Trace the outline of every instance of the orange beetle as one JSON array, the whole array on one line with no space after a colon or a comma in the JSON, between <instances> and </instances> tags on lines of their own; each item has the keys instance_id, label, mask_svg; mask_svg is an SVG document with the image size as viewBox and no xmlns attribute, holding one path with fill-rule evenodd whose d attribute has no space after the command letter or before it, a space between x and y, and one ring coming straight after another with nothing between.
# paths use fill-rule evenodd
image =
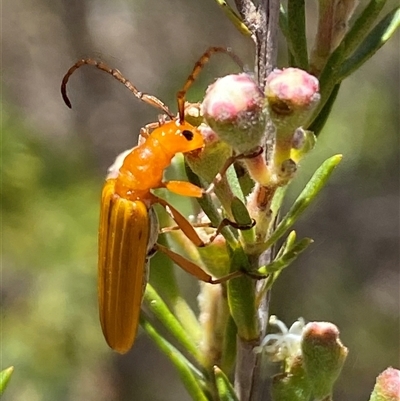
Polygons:
<instances>
[{"instance_id":1,"label":"orange beetle","mask_svg":"<svg viewBox=\"0 0 400 401\"><path fill-rule=\"evenodd\" d=\"M164 200L154 195L151 190L158 188L166 188L175 193L186 196L199 197L203 196L203 190L189 182L177 181L163 182L163 172L171 163L172 159L176 154L201 150L204 145L203 138L199 130L185 121L185 94L204 64L214 52L226 52L237 61L229 50L217 47L209 48L196 64L184 87L178 94L178 116L173 116L165 104L155 97L141 92L117 70L109 68L105 63L90 59L83 59L74 64L68 71L62 81L61 90L64 101L71 109L71 104L66 92L67 82L75 70L84 65L91 65L110 74L128 88L138 98L145 102L161 109L170 118L149 125L141 131L142 139L139 145L119 157L111 169L103 188L101 202L99 233L98 293L100 320L103 333L108 345L114 350L120 353L125 353L132 347L137 333L142 299L147 280L147 270L149 254L155 250L159 250L167 254L176 264L203 281L216 284L241 274L237 272L215 280L198 266L180 255L156 243L158 234L158 221L152 205L158 203L167 208L178 226L197 247L205 245L193 227L181 213Z\"/></svg>"}]
</instances>

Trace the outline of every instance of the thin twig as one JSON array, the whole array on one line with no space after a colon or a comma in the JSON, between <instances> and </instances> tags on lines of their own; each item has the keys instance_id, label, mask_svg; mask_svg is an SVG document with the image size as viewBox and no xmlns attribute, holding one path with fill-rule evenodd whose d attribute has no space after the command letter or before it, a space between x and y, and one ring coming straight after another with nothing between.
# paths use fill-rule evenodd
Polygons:
<instances>
[{"instance_id":1,"label":"thin twig","mask_svg":"<svg viewBox=\"0 0 400 401\"><path fill-rule=\"evenodd\" d=\"M257 77L260 85L263 90L265 89L266 79L268 75L276 65L277 59L277 39L279 23L279 16L280 0L262 0L258 9L258 15L260 23L255 33L257 49L256 58Z\"/></svg>"},{"instance_id":2,"label":"thin twig","mask_svg":"<svg viewBox=\"0 0 400 401\"><path fill-rule=\"evenodd\" d=\"M258 82L264 92L266 83L266 79L268 75L276 65L277 51L277 38L279 19L280 0L261 0L257 7L249 0L234 0L239 13L243 19L245 24L251 31L256 44L256 54L255 71ZM238 343L237 362L235 376L235 387L240 401L260 401L263 394L263 379L261 375L262 366L261 362L261 354L257 355L253 353L253 348L255 344L238 339ZM269 298L269 291L260 304L258 312L258 316L261 336L265 335L266 325L268 320ZM267 252L261 256L259 263L267 264L272 256L271 252ZM266 128L266 138L269 142L273 133L274 127L269 123Z\"/></svg>"},{"instance_id":3,"label":"thin twig","mask_svg":"<svg viewBox=\"0 0 400 401\"><path fill-rule=\"evenodd\" d=\"M247 24L251 22L251 15L255 13L256 9L255 5L253 4L251 0L235 0L235 4L238 11L240 15L245 22L248 27L250 28Z\"/></svg>"},{"instance_id":4,"label":"thin twig","mask_svg":"<svg viewBox=\"0 0 400 401\"><path fill-rule=\"evenodd\" d=\"M261 18L265 21L264 29L262 29L257 37L257 49L260 49L260 53L257 57L258 80L261 87L265 90L267 75L276 67L277 61L280 0L261 0L260 9ZM250 401L254 401L265 400L264 394L265 386L265 379L263 376L262 353L258 353L253 372L253 381ZM268 290L259 305L258 314L260 325L260 333L261 337L265 337L269 314L270 290ZM270 249L260 256L259 265L261 265L268 261L270 262L274 256L274 250ZM271 121L266 125L266 133L265 137L268 143L273 139L275 129ZM265 152L267 158L270 152ZM276 219L274 225L279 220ZM261 281L258 286L262 285Z\"/></svg>"}]
</instances>

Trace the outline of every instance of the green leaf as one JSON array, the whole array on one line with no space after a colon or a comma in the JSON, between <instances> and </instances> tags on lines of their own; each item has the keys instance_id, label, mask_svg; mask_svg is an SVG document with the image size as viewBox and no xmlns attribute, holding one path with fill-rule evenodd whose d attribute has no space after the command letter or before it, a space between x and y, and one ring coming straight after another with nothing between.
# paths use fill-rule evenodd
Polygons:
<instances>
[{"instance_id":1,"label":"green leaf","mask_svg":"<svg viewBox=\"0 0 400 401\"><path fill-rule=\"evenodd\" d=\"M295 230L292 230L288 235L285 240L283 244L279 250L276 255L276 259L281 257L291 249L294 245L297 238L297 235Z\"/></svg>"},{"instance_id":2,"label":"green leaf","mask_svg":"<svg viewBox=\"0 0 400 401\"><path fill-rule=\"evenodd\" d=\"M320 90L321 99L308 123L304 125L307 127L311 127L314 120L320 115L321 111L325 106L328 101L338 82L337 76L338 76L341 66L343 62L343 56L344 48L341 44L332 54L329 58L323 69L319 78Z\"/></svg>"},{"instance_id":3,"label":"green leaf","mask_svg":"<svg viewBox=\"0 0 400 401\"><path fill-rule=\"evenodd\" d=\"M306 126L311 127L315 119L320 115L321 111L330 98L335 89L336 85L353 71L360 66L360 58L362 59L367 55L361 56L365 53L362 49L364 45L355 50L363 40L366 34L371 28L383 6L387 0L372 0L358 18L335 51L330 56L319 78L321 91L321 100L318 106L309 122ZM376 27L373 31L384 29L385 21L392 13L396 14L396 10L392 10L378 25L384 24L380 28ZM394 30L395 21L398 16L393 16L393 23L388 25L388 30ZM355 51L355 52L349 60L354 59L350 64L350 61L345 62L349 55ZM344 62L348 67L343 67ZM375 51L383 44L382 43Z\"/></svg>"},{"instance_id":4,"label":"green leaf","mask_svg":"<svg viewBox=\"0 0 400 401\"><path fill-rule=\"evenodd\" d=\"M237 328L232 316L229 316L225 331L223 344L222 355L220 365L223 370L230 373L235 365L236 361Z\"/></svg>"},{"instance_id":5,"label":"green leaf","mask_svg":"<svg viewBox=\"0 0 400 401\"><path fill-rule=\"evenodd\" d=\"M282 33L286 39L287 48L288 54L288 58L290 61L289 65L293 65L294 63L293 59L294 59L293 53L294 53L293 47L293 43L290 40L288 21L287 13L282 4L280 6L279 22L279 26L282 32Z\"/></svg>"},{"instance_id":6,"label":"green leaf","mask_svg":"<svg viewBox=\"0 0 400 401\"><path fill-rule=\"evenodd\" d=\"M247 226L251 226L252 224L252 220L247 209L245 204L237 197L234 197L231 203L231 205L232 213L236 223L240 225Z\"/></svg>"},{"instance_id":7,"label":"green leaf","mask_svg":"<svg viewBox=\"0 0 400 401\"><path fill-rule=\"evenodd\" d=\"M278 214L281 208L286 192L288 188L288 185L281 187L277 188L277 189L274 195L271 205L272 216L272 220L276 219L275 218Z\"/></svg>"},{"instance_id":8,"label":"green leaf","mask_svg":"<svg viewBox=\"0 0 400 401\"><path fill-rule=\"evenodd\" d=\"M400 8L397 8L388 13L379 23L367 36L365 39L356 50L353 55L344 62L338 76L338 80L342 80L349 76L377 52L393 35L395 31L400 25Z\"/></svg>"},{"instance_id":9,"label":"green leaf","mask_svg":"<svg viewBox=\"0 0 400 401\"><path fill-rule=\"evenodd\" d=\"M308 60L308 55L306 35L305 16L305 4L304 0L289 0L287 7L288 39L290 43L290 49L293 55L295 62L294 67L297 67L307 71L309 67Z\"/></svg>"},{"instance_id":10,"label":"green leaf","mask_svg":"<svg viewBox=\"0 0 400 401\"><path fill-rule=\"evenodd\" d=\"M8 384L14 370L14 367L12 366L10 367L5 369L0 372L0 395L2 395L4 391Z\"/></svg>"},{"instance_id":11,"label":"green leaf","mask_svg":"<svg viewBox=\"0 0 400 401\"><path fill-rule=\"evenodd\" d=\"M320 134L329 116L338 94L341 84L342 83L337 83L333 89L328 99L316 118L315 118L313 122L309 128L309 130L313 132L316 137Z\"/></svg>"},{"instance_id":12,"label":"green leaf","mask_svg":"<svg viewBox=\"0 0 400 401\"><path fill-rule=\"evenodd\" d=\"M236 395L233 387L224 373L219 367L215 366L214 367L214 371L217 390L218 391L219 401L239 401Z\"/></svg>"},{"instance_id":13,"label":"green leaf","mask_svg":"<svg viewBox=\"0 0 400 401\"><path fill-rule=\"evenodd\" d=\"M282 4L280 4L279 23L280 28L283 34L288 41L289 35L288 20L287 13Z\"/></svg>"},{"instance_id":14,"label":"green leaf","mask_svg":"<svg viewBox=\"0 0 400 401\"><path fill-rule=\"evenodd\" d=\"M241 188L241 186L235 171L234 165L233 165L228 168L228 169L225 174L227 183L228 183L230 191L228 192L232 192L232 194L240 199L244 202L245 201L245 197ZM215 191L216 195L220 198L220 194L218 193L219 185L216 185ZM224 187L220 189L224 190ZM222 199L220 199L221 201L222 203Z\"/></svg>"},{"instance_id":15,"label":"green leaf","mask_svg":"<svg viewBox=\"0 0 400 401\"><path fill-rule=\"evenodd\" d=\"M211 196L206 194L197 199L198 203L204 212L208 217L214 227L218 227L222 219L217 207ZM185 170L188 177L189 181L198 186L203 187L204 182L191 170L189 166L185 162ZM229 227L225 227L221 232L224 237L229 245L234 248L238 246L237 241Z\"/></svg>"},{"instance_id":16,"label":"green leaf","mask_svg":"<svg viewBox=\"0 0 400 401\"><path fill-rule=\"evenodd\" d=\"M168 307L155 290L150 284L147 284L144 296L144 301L149 309L172 335L176 338L183 347L195 358L199 361L199 354L195 342L201 335L201 329L197 321L195 327L192 327L196 334L193 339L184 328L177 318L173 314ZM189 322L193 322L191 318ZM186 307L190 309L188 305Z\"/></svg>"},{"instance_id":17,"label":"green leaf","mask_svg":"<svg viewBox=\"0 0 400 401\"><path fill-rule=\"evenodd\" d=\"M202 387L206 380L203 374L173 346L157 332L151 324L141 316L140 323L143 328L158 347L171 361L177 369L179 375L183 383L193 400L198 401L209 401L202 388Z\"/></svg>"},{"instance_id":18,"label":"green leaf","mask_svg":"<svg viewBox=\"0 0 400 401\"><path fill-rule=\"evenodd\" d=\"M261 288L259 289L256 300L257 306L265 296L266 293L272 286L279 274L279 272L268 275L267 279L264 280ZM280 258L293 247L297 236L294 230L289 233L289 234L279 250L276 255L275 260Z\"/></svg>"},{"instance_id":19,"label":"green leaf","mask_svg":"<svg viewBox=\"0 0 400 401\"><path fill-rule=\"evenodd\" d=\"M231 313L237 327L239 337L246 341L254 340L258 338L258 325L256 317L256 312L254 288L254 280L244 274L243 276L229 280L227 284L228 292L228 301ZM237 270L249 270L248 259L241 248L237 248L232 254L231 261L232 269Z\"/></svg>"},{"instance_id":20,"label":"green leaf","mask_svg":"<svg viewBox=\"0 0 400 401\"><path fill-rule=\"evenodd\" d=\"M358 17L345 37L341 45L344 47L343 57L346 58L351 54L352 54L362 41L375 23L376 19L383 8L387 1L388 0L371 0Z\"/></svg>"},{"instance_id":21,"label":"green leaf","mask_svg":"<svg viewBox=\"0 0 400 401\"><path fill-rule=\"evenodd\" d=\"M172 260L161 252L157 252L151 259L150 280L153 286L152 288L157 288L157 292L162 299L169 305L173 313L182 324L188 335L192 337L195 343L201 336L196 316L182 295L177 282L175 274L175 269ZM158 238L158 243L168 247L169 245L165 238L162 236Z\"/></svg>"},{"instance_id":22,"label":"green leaf","mask_svg":"<svg viewBox=\"0 0 400 401\"><path fill-rule=\"evenodd\" d=\"M175 275L174 265L171 259L169 258L161 252L157 252L151 259L150 268L150 280L156 288L162 289L160 292L163 298L172 302L177 298L181 297L180 290ZM165 210L160 205L154 205L160 222L160 227L168 227L171 221ZM161 245L168 246L168 242L165 235L158 236L158 241ZM157 266L162 266L162 269L157 268ZM152 268L153 265L156 268Z\"/></svg>"},{"instance_id":23,"label":"green leaf","mask_svg":"<svg viewBox=\"0 0 400 401\"><path fill-rule=\"evenodd\" d=\"M339 164L342 158L342 155L335 155L324 162L316 171L294 203L289 211L279 224L276 229L272 234L263 247L266 250L282 237L285 233L297 220L326 184L335 167Z\"/></svg>"},{"instance_id":24,"label":"green leaf","mask_svg":"<svg viewBox=\"0 0 400 401\"><path fill-rule=\"evenodd\" d=\"M234 25L239 31L241 33L246 36L251 36L252 34L251 32L241 19L239 15L230 7L226 1L222 0L215 0L217 3L222 9L226 15L231 21Z\"/></svg>"},{"instance_id":25,"label":"green leaf","mask_svg":"<svg viewBox=\"0 0 400 401\"><path fill-rule=\"evenodd\" d=\"M243 241L247 243L251 243L255 242L255 229L252 227L253 221L250 216L246 206L238 197L234 197L231 203L231 209L233 217L236 223L243 227L251 227L248 229L244 229L240 230L240 233L243 238Z\"/></svg>"},{"instance_id":26,"label":"green leaf","mask_svg":"<svg viewBox=\"0 0 400 401\"><path fill-rule=\"evenodd\" d=\"M257 273L263 276L273 273L279 273L293 262L313 241L312 239L308 238L304 238L296 243L295 245L285 252L279 257L277 257L274 261L269 264L258 269Z\"/></svg>"}]
</instances>

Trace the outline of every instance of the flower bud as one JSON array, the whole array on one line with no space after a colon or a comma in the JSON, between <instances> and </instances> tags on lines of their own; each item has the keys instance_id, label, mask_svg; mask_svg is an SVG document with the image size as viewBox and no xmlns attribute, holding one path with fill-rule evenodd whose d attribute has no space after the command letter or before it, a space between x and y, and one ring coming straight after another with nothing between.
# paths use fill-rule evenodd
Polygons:
<instances>
[{"instance_id":1,"label":"flower bud","mask_svg":"<svg viewBox=\"0 0 400 401\"><path fill-rule=\"evenodd\" d=\"M330 395L334 384L338 377L345 361L348 351L346 347L344 347L339 338L339 330L334 324L327 322L311 322L305 326L301 343L304 367L310 382L312 389L314 398L321 399Z\"/></svg>"},{"instance_id":2,"label":"flower bud","mask_svg":"<svg viewBox=\"0 0 400 401\"><path fill-rule=\"evenodd\" d=\"M205 119L208 124L219 136L224 141L231 145L236 152L241 153L245 153L252 150L258 146L262 145L262 140L265 134L266 118L264 106L264 95L257 84L252 77L245 73L229 75L218 79L208 87L202 106L202 112Z\"/></svg>"},{"instance_id":3,"label":"flower bud","mask_svg":"<svg viewBox=\"0 0 400 401\"><path fill-rule=\"evenodd\" d=\"M270 116L277 129L277 135L283 137L290 135L292 136L296 128L303 126L317 105L320 99L319 90L319 83L317 78L298 68L287 68L285 69L275 69L267 78L266 96L267 98Z\"/></svg>"},{"instance_id":4,"label":"flower bud","mask_svg":"<svg viewBox=\"0 0 400 401\"><path fill-rule=\"evenodd\" d=\"M395 369L390 367L380 374L377 378L375 386L370 398L370 401L400 401L400 370Z\"/></svg>"},{"instance_id":5,"label":"flower bud","mask_svg":"<svg viewBox=\"0 0 400 401\"><path fill-rule=\"evenodd\" d=\"M316 138L312 131L306 130L299 126L295 131L292 138L292 148L290 153L290 157L296 164L308 153L314 148L316 142Z\"/></svg>"}]
</instances>

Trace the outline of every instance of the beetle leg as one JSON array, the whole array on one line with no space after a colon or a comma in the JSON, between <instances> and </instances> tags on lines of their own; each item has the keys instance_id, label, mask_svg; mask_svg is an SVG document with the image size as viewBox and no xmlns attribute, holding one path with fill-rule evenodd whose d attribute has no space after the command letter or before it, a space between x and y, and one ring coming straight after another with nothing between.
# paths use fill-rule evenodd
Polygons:
<instances>
[{"instance_id":1,"label":"beetle leg","mask_svg":"<svg viewBox=\"0 0 400 401\"><path fill-rule=\"evenodd\" d=\"M203 196L204 190L201 188L189 182L183 181L166 181L168 182L163 182L163 186L169 190L170 191L179 195L191 197L195 197L199 198Z\"/></svg>"},{"instance_id":2,"label":"beetle leg","mask_svg":"<svg viewBox=\"0 0 400 401\"><path fill-rule=\"evenodd\" d=\"M229 167L237 161L243 159L249 159L254 158L258 156L263 152L263 148L259 145L257 148L252 151L235 155L232 156L228 158L221 169L216 176L213 181L205 191L206 194L210 194L214 189L216 185L220 182L222 178L226 173Z\"/></svg>"},{"instance_id":3,"label":"beetle leg","mask_svg":"<svg viewBox=\"0 0 400 401\"><path fill-rule=\"evenodd\" d=\"M176 209L166 201L161 198L157 198L157 202L163 206L172 217L184 234L198 247L203 247L206 245L200 237L191 223Z\"/></svg>"},{"instance_id":4,"label":"beetle leg","mask_svg":"<svg viewBox=\"0 0 400 401\"><path fill-rule=\"evenodd\" d=\"M173 219L177 224L177 228L173 228L169 230L179 229L198 247L203 247L213 242L225 227L230 226L240 230L244 230L251 229L255 224L254 219L250 225L242 225L225 218L221 221L216 229L215 233L211 236L207 242L204 242L200 237L194 227L206 227L210 225L208 223L204 224L194 225L187 220L183 215L168 202L161 198L155 198L157 203L161 204L167 211ZM163 229L162 232L167 232L168 230Z\"/></svg>"},{"instance_id":5,"label":"beetle leg","mask_svg":"<svg viewBox=\"0 0 400 401\"><path fill-rule=\"evenodd\" d=\"M214 234L209 238L209 242L205 245L208 245L208 243L212 243L225 227L230 226L238 230L248 230L254 227L256 223L256 222L253 218L251 224L240 224L230 220L226 218L224 218L219 224Z\"/></svg>"},{"instance_id":6,"label":"beetle leg","mask_svg":"<svg viewBox=\"0 0 400 401\"><path fill-rule=\"evenodd\" d=\"M200 280L207 283L214 284L219 284L227 281L233 278L239 277L243 275L244 273L240 271L236 271L228 274L222 277L217 279L213 279L212 276L207 273L196 264L195 263L172 251L166 247L159 244L155 244L155 249L165 254L175 263L181 268L190 274L194 276Z\"/></svg>"},{"instance_id":7,"label":"beetle leg","mask_svg":"<svg viewBox=\"0 0 400 401\"><path fill-rule=\"evenodd\" d=\"M182 228L177 225L174 226L166 227L160 229L159 234L162 234L174 231L181 230L181 229ZM206 223L191 223L191 225L195 228L203 228L212 227L210 222Z\"/></svg>"}]
</instances>

